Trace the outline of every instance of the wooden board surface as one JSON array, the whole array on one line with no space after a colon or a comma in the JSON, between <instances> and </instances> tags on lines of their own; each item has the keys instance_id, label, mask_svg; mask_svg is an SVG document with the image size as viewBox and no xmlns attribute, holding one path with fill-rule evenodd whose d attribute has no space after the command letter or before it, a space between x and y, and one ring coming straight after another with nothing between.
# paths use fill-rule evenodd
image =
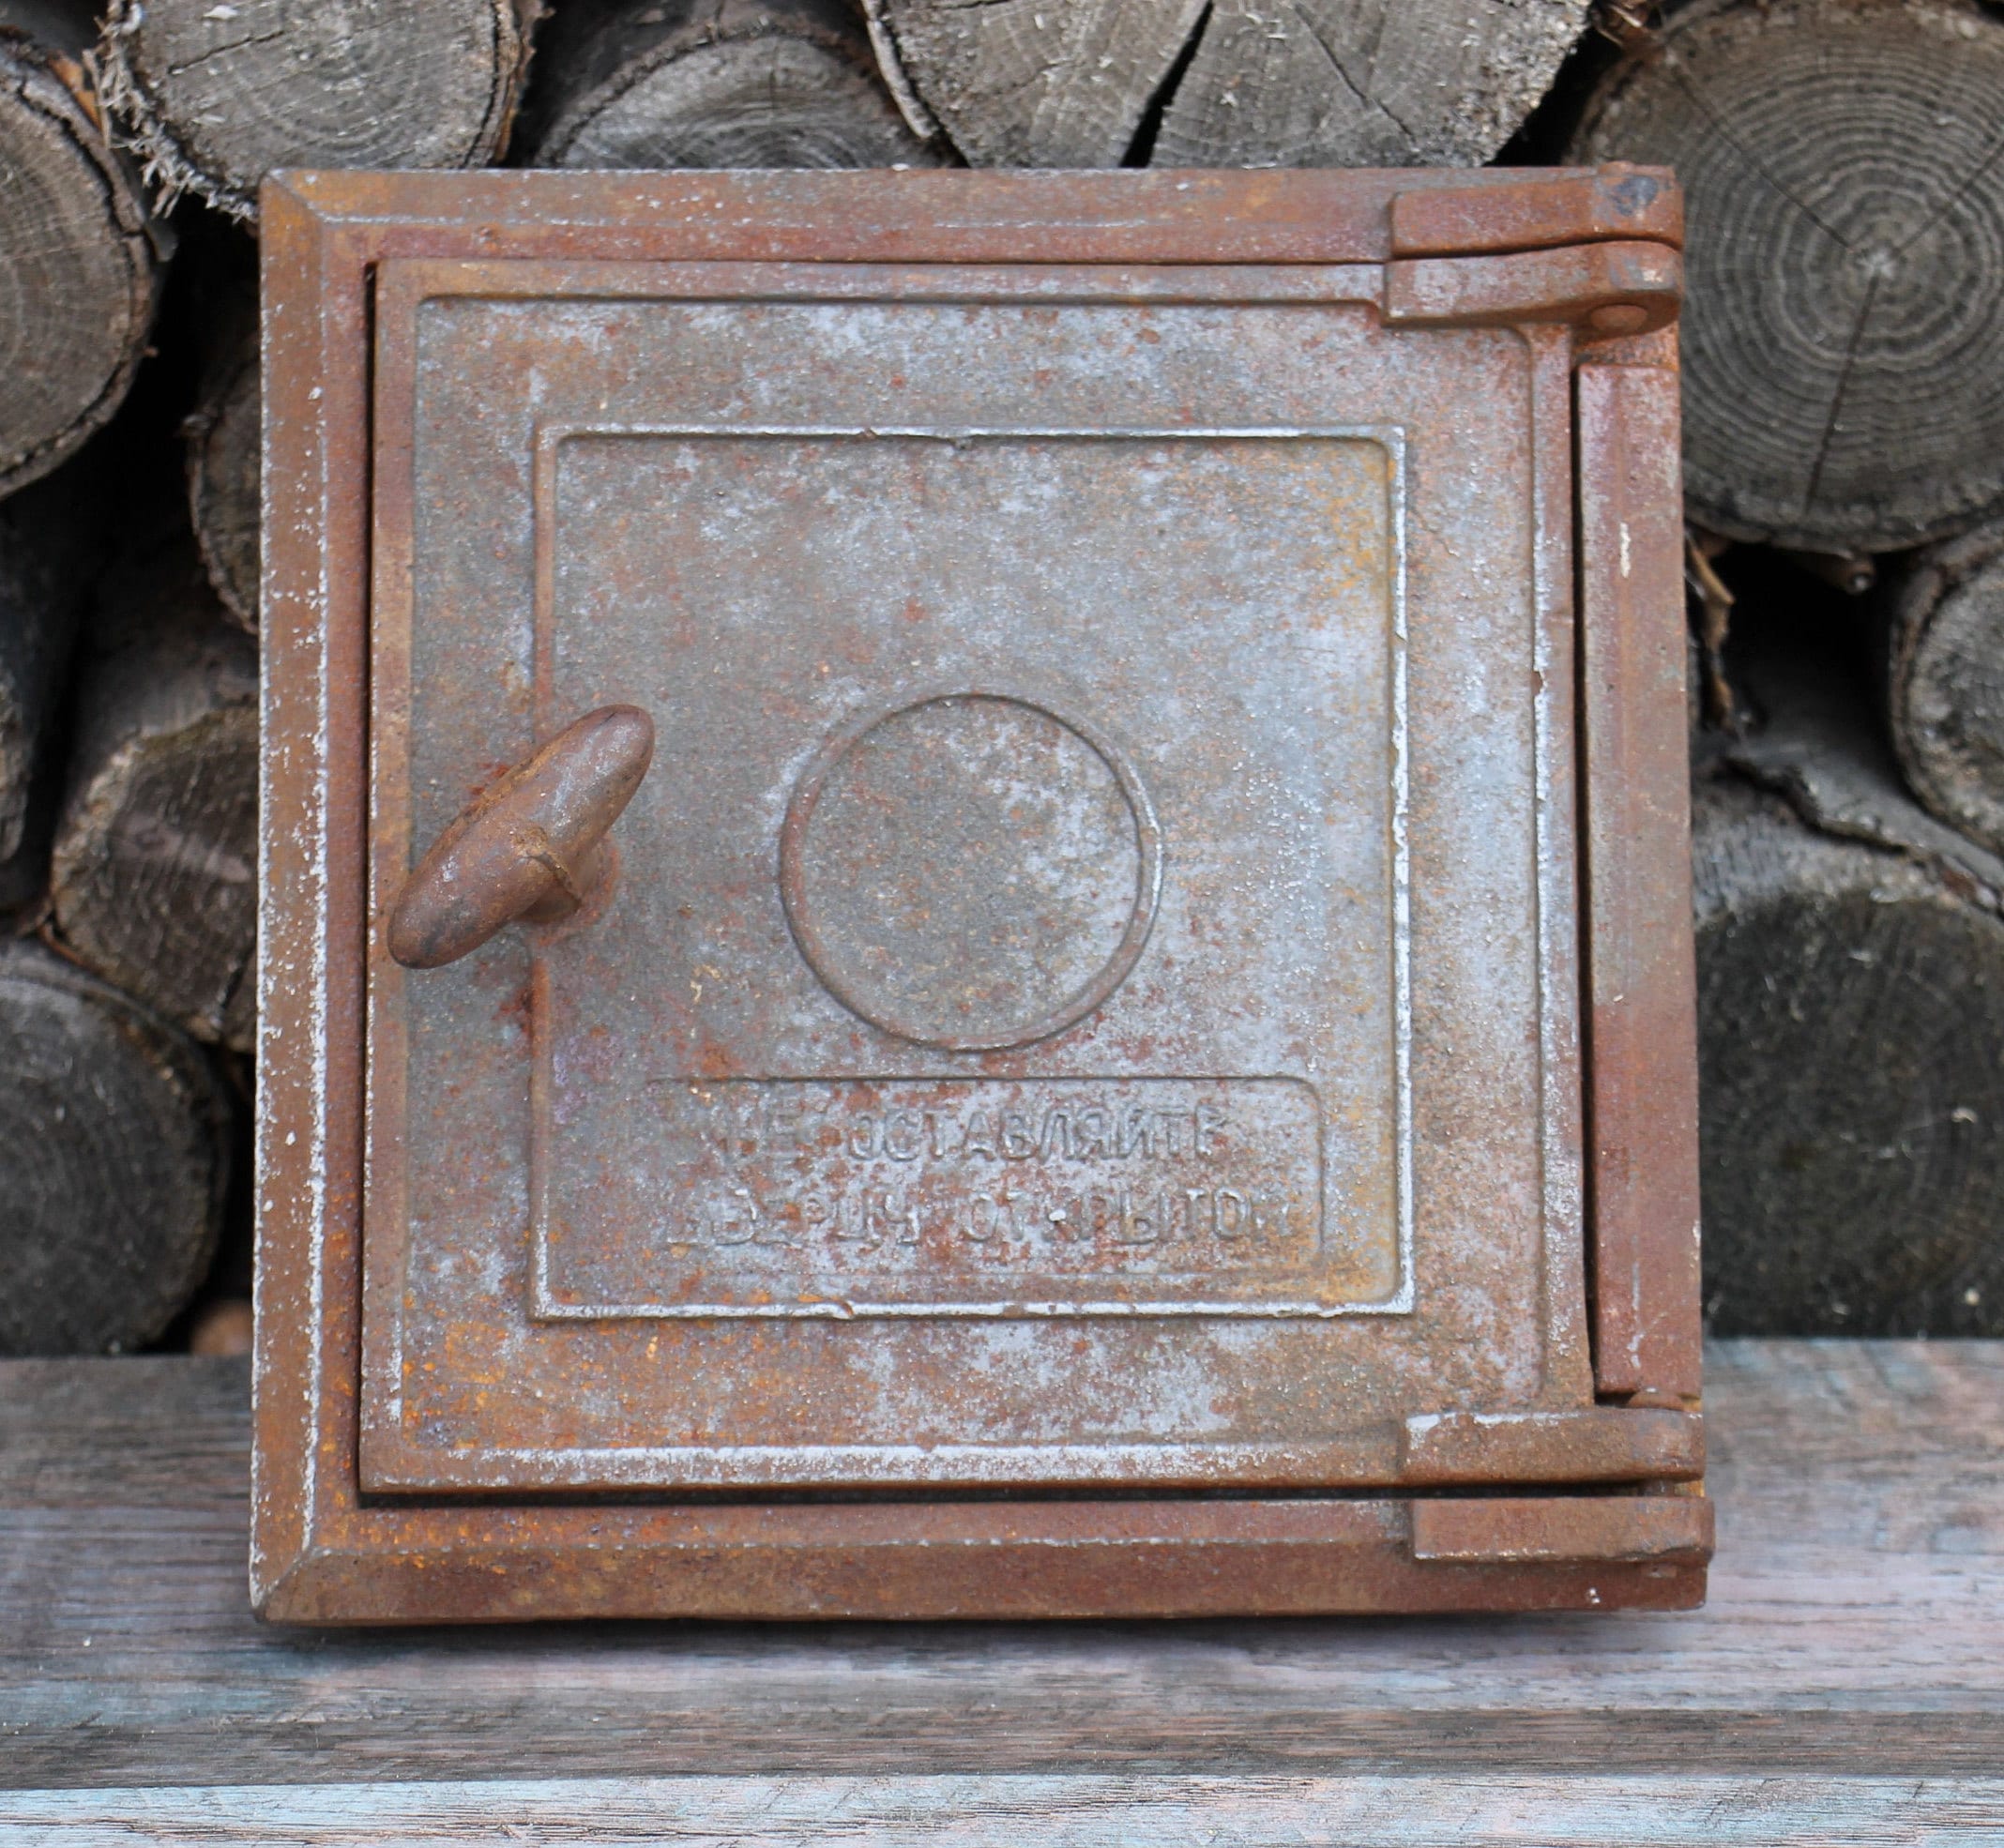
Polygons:
<instances>
[{"instance_id":1,"label":"wooden board surface","mask_svg":"<svg viewBox=\"0 0 2004 1848\"><path fill-rule=\"evenodd\" d=\"M1301 1818L1352 1814L1323 1788L1389 1777L1467 1794L1475 1818L1564 1814L1569 1788L1662 1795L1668 1841L1676 1806L1773 1798L1764 1840L1782 1841L1788 1792L1808 1792L1860 1840L1923 1840L1941 1817L1997 1817L2004 1752L2004 1343L1739 1342L1708 1350L1707 1391L1721 1543L1709 1608L1693 1615L1059 1626L552 1626L524 1629L300 1633L260 1628L246 1601L247 1373L244 1362L162 1358L0 1364L0 1786L101 1788L96 1799L0 1795L0 1823L80 1823L123 1810L142 1831L258 1826L250 1791L171 1816L137 1785L381 1785L382 1813L448 1833L478 1809L403 1786L445 1780L601 1780L610 1840L651 1804L707 1804L708 1780L736 1779L717 1840L750 1840L758 1788L795 1840L812 1838L811 1803L855 1799L854 1816L954 1815L1023 1802L1015 1840L1175 1839L1200 1789L1268 1809L1216 1814L1220 1840L1287 1839ZM266 1796L315 1840L351 1840L360 1795ZM546 1816L572 1800L547 1780L517 1793ZM1071 1835L1022 1821L1044 1810L1082 1819Z\"/></svg>"},{"instance_id":2,"label":"wooden board surface","mask_svg":"<svg viewBox=\"0 0 2004 1848\"><path fill-rule=\"evenodd\" d=\"M1959 1780L1673 1776L1363 1775L1226 1778L1149 1775L1046 1775L539 1780L149 1790L57 1790L0 1796L0 1843L98 1842L311 1843L319 1848L382 1842L552 1842L695 1848L797 1848L824 1841L899 1848L1271 1848L1281 1844L1369 1844L1369 1848L1844 1848L1923 1843L1991 1844L2004 1832L2004 1778Z\"/></svg>"}]
</instances>

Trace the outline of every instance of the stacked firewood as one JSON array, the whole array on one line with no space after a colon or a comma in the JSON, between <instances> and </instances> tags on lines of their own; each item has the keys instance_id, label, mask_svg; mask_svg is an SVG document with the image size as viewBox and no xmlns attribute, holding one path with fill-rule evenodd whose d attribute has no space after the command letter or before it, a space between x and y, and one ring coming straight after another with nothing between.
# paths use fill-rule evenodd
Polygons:
<instances>
[{"instance_id":1,"label":"stacked firewood","mask_svg":"<svg viewBox=\"0 0 2004 1848\"><path fill-rule=\"evenodd\" d=\"M1651 21L1630 17L1631 40L1582 99L1565 154L1674 163L1687 190L1691 227L1683 327L1686 493L1704 680L1694 802L1708 1310L1716 1328L1754 1332L1995 1334L2004 1330L2004 11L1966 0L1695 0Z\"/></svg>"},{"instance_id":2,"label":"stacked firewood","mask_svg":"<svg viewBox=\"0 0 2004 1848\"><path fill-rule=\"evenodd\" d=\"M2004 1312L2004 14L1967 0L384 0L367 8L242 0L0 0L0 1353L126 1348L188 1333L209 1348L241 1341L249 1265L242 1149L254 1029L259 408L253 246L259 181L280 166L1396 165L1622 159L1677 165L1691 193L1686 453L1694 599L1695 795L1710 1311L1722 1329L2000 1331Z\"/></svg>"}]
</instances>

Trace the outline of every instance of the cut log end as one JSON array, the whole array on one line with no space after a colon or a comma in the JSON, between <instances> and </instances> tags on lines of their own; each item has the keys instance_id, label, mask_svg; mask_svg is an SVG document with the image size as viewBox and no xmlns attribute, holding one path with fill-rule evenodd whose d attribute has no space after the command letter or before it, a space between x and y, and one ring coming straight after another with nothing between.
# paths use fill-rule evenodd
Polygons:
<instances>
[{"instance_id":1,"label":"cut log end","mask_svg":"<svg viewBox=\"0 0 2004 1848\"><path fill-rule=\"evenodd\" d=\"M79 731L54 846L51 890L53 927L69 952L198 1037L248 1052L253 1038L257 754L256 663L254 644L219 612L191 548L184 543L134 575L107 584L111 614L79 686Z\"/></svg>"},{"instance_id":2,"label":"cut log end","mask_svg":"<svg viewBox=\"0 0 2004 1848\"><path fill-rule=\"evenodd\" d=\"M913 134L878 75L863 23L841 0L672 0L668 5L592 5L588 3L554 20L539 53L534 123L526 128L536 165L574 168L847 168L938 164L939 153Z\"/></svg>"},{"instance_id":3,"label":"cut log end","mask_svg":"<svg viewBox=\"0 0 2004 1848\"><path fill-rule=\"evenodd\" d=\"M1061 6L1017 0L970 8L947 0L874 0L880 41L891 52L898 72L970 165L1108 168L1130 159L1156 97L1174 70L1206 8L1203 0L1171 0L1137 8L1111 0L1079 0Z\"/></svg>"},{"instance_id":4,"label":"cut log end","mask_svg":"<svg viewBox=\"0 0 2004 1848\"><path fill-rule=\"evenodd\" d=\"M1277 9L1266 0L1216 0L1189 68L1165 109L1152 165L1371 166L1480 164L1491 159L1528 118L1587 23L1586 0L1549 0L1529 6L1503 0L1291 0Z\"/></svg>"},{"instance_id":5,"label":"cut log end","mask_svg":"<svg viewBox=\"0 0 2004 1848\"><path fill-rule=\"evenodd\" d=\"M199 1050L134 1000L33 944L0 945L0 1355L129 1351L157 1337L198 1287L216 1246L228 1172L229 1118L226 1101Z\"/></svg>"},{"instance_id":6,"label":"cut log end","mask_svg":"<svg viewBox=\"0 0 2004 1848\"><path fill-rule=\"evenodd\" d=\"M109 533L121 515L111 506L99 445L57 471L0 501L0 911L34 914L45 897L51 841L62 789L70 670Z\"/></svg>"},{"instance_id":7,"label":"cut log end","mask_svg":"<svg viewBox=\"0 0 2004 1848\"><path fill-rule=\"evenodd\" d=\"M1590 99L1569 157L1586 163L1617 158L1676 166L1687 192L1690 229L1684 340L1686 489L1696 519L1723 534L1835 553L1898 549L1964 528L2004 502L2004 166L1995 159L1997 124L2004 119L2004 17L1969 0L1802 0L1787 7L1707 0L1674 13L1651 54L1615 70Z\"/></svg>"},{"instance_id":8,"label":"cut log end","mask_svg":"<svg viewBox=\"0 0 2004 1848\"><path fill-rule=\"evenodd\" d=\"M1893 600L1887 658L1890 730L1903 769L1917 795L1936 815L2004 856L2004 525L1993 524L1920 555Z\"/></svg>"},{"instance_id":9,"label":"cut log end","mask_svg":"<svg viewBox=\"0 0 2004 1848\"><path fill-rule=\"evenodd\" d=\"M0 494L47 473L108 420L127 393L144 350L154 307L159 268L143 204L125 166L107 143L85 68L66 46L12 25L28 12L0 0Z\"/></svg>"},{"instance_id":10,"label":"cut log end","mask_svg":"<svg viewBox=\"0 0 2004 1848\"><path fill-rule=\"evenodd\" d=\"M2004 1335L2004 1072L1995 1050L2004 1039L2004 920L1924 866L1894 853L1812 829L1787 802L1730 777L1701 786L1695 808L1706 1297L1708 1323L1718 1334Z\"/></svg>"},{"instance_id":11,"label":"cut log end","mask_svg":"<svg viewBox=\"0 0 2004 1848\"><path fill-rule=\"evenodd\" d=\"M212 586L226 611L247 629L257 628L261 547L261 383L256 328L252 326L222 354L205 384L203 401L186 425L190 511L200 550Z\"/></svg>"},{"instance_id":12,"label":"cut log end","mask_svg":"<svg viewBox=\"0 0 2004 1848\"><path fill-rule=\"evenodd\" d=\"M486 164L505 145L526 62L534 0L394 0L367 8L297 5L292 0L238 0L224 8L189 0L114 0L99 51L107 98L146 161L147 175L168 200L186 190L235 218L254 219L259 183L277 168L454 168Z\"/></svg>"},{"instance_id":13,"label":"cut log end","mask_svg":"<svg viewBox=\"0 0 2004 1848\"><path fill-rule=\"evenodd\" d=\"M1112 0L1050 6L1044 0L872 0L873 12L902 77L971 164L984 166L1306 166L1480 163L1495 155L1536 106L1586 22L1586 0L1168 0L1145 8Z\"/></svg>"},{"instance_id":14,"label":"cut log end","mask_svg":"<svg viewBox=\"0 0 2004 1848\"><path fill-rule=\"evenodd\" d=\"M64 483L51 481L0 503L0 865L23 854L61 703L64 682L87 595L88 582L81 553L88 537L88 523Z\"/></svg>"}]
</instances>

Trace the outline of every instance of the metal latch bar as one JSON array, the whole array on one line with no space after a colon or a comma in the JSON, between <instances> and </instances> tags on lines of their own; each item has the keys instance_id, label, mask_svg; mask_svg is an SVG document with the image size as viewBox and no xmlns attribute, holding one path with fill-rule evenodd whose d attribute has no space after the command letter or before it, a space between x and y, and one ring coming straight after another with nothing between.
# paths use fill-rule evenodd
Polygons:
<instances>
[{"instance_id":1,"label":"metal latch bar","mask_svg":"<svg viewBox=\"0 0 2004 1848\"><path fill-rule=\"evenodd\" d=\"M1681 191L1664 171L1612 162L1591 173L1570 172L1503 187L1490 185L1416 189L1396 194L1390 206L1391 255L1408 257L1518 251L1607 240L1650 240L1680 248L1685 229Z\"/></svg>"},{"instance_id":2,"label":"metal latch bar","mask_svg":"<svg viewBox=\"0 0 2004 1848\"><path fill-rule=\"evenodd\" d=\"M1577 1496L1421 1500L1412 1504L1413 1553L1416 1559L1476 1564L1579 1561L1593 1563L1709 1558L1715 1543L1714 1504L1693 1493L1632 1496Z\"/></svg>"}]
</instances>

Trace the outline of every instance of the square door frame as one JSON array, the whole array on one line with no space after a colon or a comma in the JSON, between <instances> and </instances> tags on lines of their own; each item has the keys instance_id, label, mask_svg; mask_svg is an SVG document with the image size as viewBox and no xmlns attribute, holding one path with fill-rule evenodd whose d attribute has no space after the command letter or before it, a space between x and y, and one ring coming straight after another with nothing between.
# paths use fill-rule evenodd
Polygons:
<instances>
[{"instance_id":1,"label":"square door frame","mask_svg":"<svg viewBox=\"0 0 2004 1848\"><path fill-rule=\"evenodd\" d=\"M1684 757L1684 668L1675 341L1681 204L1665 174L1609 170L1086 174L279 174L264 189L265 532L253 1604L268 1619L319 1623L615 1616L1047 1616L1687 1607L1701 1600L1712 1523L1700 1481L1694 1032ZM393 259L1369 265L1388 326L1514 325L1541 355L1533 423L1538 606L1576 645L1547 703L1582 843L1576 938L1584 1047L1556 1049L1552 1082L1577 1086L1597 1401L1583 1413L1407 1420L1404 1478L1418 1492L1383 1495L733 1502L364 1497L357 1484L363 1148L372 287L376 265Z\"/></svg>"}]
</instances>

